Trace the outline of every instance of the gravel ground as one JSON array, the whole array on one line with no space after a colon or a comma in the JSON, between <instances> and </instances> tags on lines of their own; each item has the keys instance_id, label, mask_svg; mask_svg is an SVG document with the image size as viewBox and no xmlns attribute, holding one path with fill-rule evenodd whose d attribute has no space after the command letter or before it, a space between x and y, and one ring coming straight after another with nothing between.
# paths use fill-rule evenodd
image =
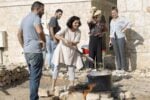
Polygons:
<instances>
[{"instance_id":1,"label":"gravel ground","mask_svg":"<svg viewBox=\"0 0 150 100\"><path fill-rule=\"evenodd\" d=\"M130 78L126 78L116 82L114 82L114 86L118 86L121 89L125 91L129 91L133 93L134 94L136 98L135 100L150 100L150 78L145 77L141 77L140 74L130 73L129 73L131 77ZM25 80L27 81L20 82L18 85L18 83L15 85L4 88L1 87L0 92L0 100L29 100L29 80ZM48 76L46 76L44 75L41 80L41 83L40 88L46 89L50 89L51 83L51 78ZM68 82L68 81L63 78L59 78L57 82L57 86L63 86L69 83ZM81 79L84 80L83 76L84 77L87 75L83 72L79 72L78 74L77 72L77 76L80 76ZM46 97L44 98L40 98L40 100L50 100L51 97Z\"/></svg>"}]
</instances>

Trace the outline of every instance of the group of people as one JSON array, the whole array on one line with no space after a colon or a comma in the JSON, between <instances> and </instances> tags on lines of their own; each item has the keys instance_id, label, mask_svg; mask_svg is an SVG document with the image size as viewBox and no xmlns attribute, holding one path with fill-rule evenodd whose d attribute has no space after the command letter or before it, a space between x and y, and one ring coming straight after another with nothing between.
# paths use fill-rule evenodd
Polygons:
<instances>
[{"instance_id":1,"label":"group of people","mask_svg":"<svg viewBox=\"0 0 150 100\"><path fill-rule=\"evenodd\" d=\"M43 61L43 56L42 52L46 49L48 53L48 64L51 68L53 72L52 75L52 89L50 90L54 91L54 89L59 70L59 64L62 63L66 65L68 69L68 73L70 82L70 85L74 85L75 73L75 68L81 69L83 66L82 59L80 53L77 52L77 46L80 41L81 36L81 32L79 28L81 26L81 22L79 17L77 16L73 16L69 18L66 24L66 28L62 29L60 27L58 21L61 17L63 13L62 9L57 9L55 13L55 16L51 17L50 22L49 20L48 26L49 34L45 34L42 27L41 22L42 15L44 14L44 4L38 1L37 1L32 4L31 11L22 21L18 33L18 39L25 52L25 57L29 68L30 76L30 100L37 100L39 99L38 94L38 90L42 73L42 68L44 60ZM101 17L101 10L97 10L96 8L93 8L91 12L91 17L87 22L90 31L89 32L90 41L89 42L89 56L95 60L96 62L96 66L92 63L88 64L90 68L94 68L94 66L98 67L99 64L102 63L102 51L103 47L102 44L103 40L103 36L107 30L106 23L106 21L103 21ZM115 6L112 10L112 19L110 25L110 45L113 45L116 57L117 67L118 70L124 70L126 66L125 63L125 37L124 33L125 31L128 27L129 22L125 19L121 17L118 16L118 10Z\"/></svg>"}]
</instances>

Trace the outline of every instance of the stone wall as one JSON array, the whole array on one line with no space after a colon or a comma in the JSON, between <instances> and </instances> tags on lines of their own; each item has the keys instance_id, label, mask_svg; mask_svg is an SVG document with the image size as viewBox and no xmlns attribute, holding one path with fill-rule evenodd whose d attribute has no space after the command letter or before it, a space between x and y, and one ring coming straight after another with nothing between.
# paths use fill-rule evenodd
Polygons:
<instances>
[{"instance_id":1,"label":"stone wall","mask_svg":"<svg viewBox=\"0 0 150 100\"><path fill-rule=\"evenodd\" d=\"M132 24L132 28L129 30L128 30L126 35L127 37L127 54L130 67L134 69L135 68L143 69L147 67L150 67L149 65L150 59L149 60L150 54L150 45L149 47L150 39L149 41L150 33L150 13L147 12L146 9L149 5L150 7L150 0L118 0L117 4L118 6L119 12L121 16L125 16L130 20Z\"/></svg>"},{"instance_id":2,"label":"stone wall","mask_svg":"<svg viewBox=\"0 0 150 100\"><path fill-rule=\"evenodd\" d=\"M142 68L149 67L150 47L149 45L150 41L149 39L150 35L150 15L146 10L147 7L150 6L150 0L117 0L117 5L121 16L126 16L133 24L133 25L130 31L129 29L126 35L127 35L127 59L130 67L134 69L136 67L140 69ZM7 33L7 43L8 47L4 49L3 54L3 62L4 64L17 63L25 63L24 57L22 51L23 53L23 51L18 42L17 37L17 31L19 27L21 21L23 17L29 13L31 4L32 4L34 0L0 0L0 15L1 13L0 20L0 31L6 31ZM50 16L54 15L55 9L60 8L64 10L64 13L61 20L59 21L61 26L64 27L67 20L70 16L75 15L76 15L80 17L82 22L82 26L80 28L82 32L81 42L79 45L80 48L82 44L88 44L88 28L87 23L86 23L88 18L91 5L98 7L98 8L103 10L103 14L107 17L106 18L108 24L108 20L111 6L115 6L116 0L64 0L41 0L45 5L45 14L42 19L42 20L45 25L48 23Z\"/></svg>"},{"instance_id":3,"label":"stone wall","mask_svg":"<svg viewBox=\"0 0 150 100\"><path fill-rule=\"evenodd\" d=\"M30 12L30 7L34 0L26 0L28 1L20 0L0 0L0 16L0 31L6 31L7 33L7 41L8 47L4 49L3 54L3 64L17 63L25 63L23 52L23 50L19 44L18 40L17 39L17 31L21 22L22 18ZM87 17L89 13L90 7L91 9L91 4L90 0L41 0L44 4L45 2L45 13L42 19L43 24L47 24L49 20L50 16L53 16L55 12L55 10L59 8L63 9L64 12L62 17L60 21L59 21L61 26L64 27L69 17L73 15L76 15L80 17L82 22L82 26L80 28L82 32L81 45L80 43L79 47L83 44L88 43L88 37Z\"/></svg>"}]
</instances>

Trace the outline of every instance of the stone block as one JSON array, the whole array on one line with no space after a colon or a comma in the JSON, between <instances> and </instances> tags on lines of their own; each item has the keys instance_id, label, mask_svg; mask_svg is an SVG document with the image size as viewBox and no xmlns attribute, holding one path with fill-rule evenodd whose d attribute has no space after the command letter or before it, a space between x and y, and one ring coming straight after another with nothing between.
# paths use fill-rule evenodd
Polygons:
<instances>
[{"instance_id":1,"label":"stone block","mask_svg":"<svg viewBox=\"0 0 150 100\"><path fill-rule=\"evenodd\" d=\"M61 99L57 96L53 96L48 100L59 100Z\"/></svg>"},{"instance_id":2,"label":"stone block","mask_svg":"<svg viewBox=\"0 0 150 100\"><path fill-rule=\"evenodd\" d=\"M49 94L48 90L40 88L39 89L38 95L41 97L48 97L49 95Z\"/></svg>"},{"instance_id":3,"label":"stone block","mask_svg":"<svg viewBox=\"0 0 150 100\"><path fill-rule=\"evenodd\" d=\"M126 99L125 98L125 95L122 91L119 95L119 99L122 100Z\"/></svg>"},{"instance_id":4,"label":"stone block","mask_svg":"<svg viewBox=\"0 0 150 100\"><path fill-rule=\"evenodd\" d=\"M109 92L105 93L101 93L100 96L101 94L101 98L110 98L111 97L111 93Z\"/></svg>"},{"instance_id":5,"label":"stone block","mask_svg":"<svg viewBox=\"0 0 150 100\"><path fill-rule=\"evenodd\" d=\"M126 0L127 10L128 11L141 11L142 9L142 1L144 0L131 0L133 1L129 0Z\"/></svg>"},{"instance_id":6,"label":"stone block","mask_svg":"<svg viewBox=\"0 0 150 100\"><path fill-rule=\"evenodd\" d=\"M69 96L69 92L67 90L66 92L62 92L59 97L60 97L61 100L67 100L68 94Z\"/></svg>"},{"instance_id":7,"label":"stone block","mask_svg":"<svg viewBox=\"0 0 150 100\"><path fill-rule=\"evenodd\" d=\"M114 100L114 98L110 97L112 98L102 98L99 100Z\"/></svg>"},{"instance_id":8,"label":"stone block","mask_svg":"<svg viewBox=\"0 0 150 100\"><path fill-rule=\"evenodd\" d=\"M132 92L129 91L125 92L124 96L125 94L125 99L129 100L127 99L133 99L134 98L134 94Z\"/></svg>"},{"instance_id":9,"label":"stone block","mask_svg":"<svg viewBox=\"0 0 150 100\"><path fill-rule=\"evenodd\" d=\"M119 12L125 12L127 9L126 0L118 0L117 2L118 6L119 10L118 8Z\"/></svg>"},{"instance_id":10,"label":"stone block","mask_svg":"<svg viewBox=\"0 0 150 100\"><path fill-rule=\"evenodd\" d=\"M63 92L63 87L57 87L59 86L55 87L54 95L57 96L59 96L61 92L62 90Z\"/></svg>"},{"instance_id":11,"label":"stone block","mask_svg":"<svg viewBox=\"0 0 150 100\"><path fill-rule=\"evenodd\" d=\"M84 100L84 97L82 93L78 92L73 92L69 94L67 98L67 100Z\"/></svg>"},{"instance_id":12,"label":"stone block","mask_svg":"<svg viewBox=\"0 0 150 100\"><path fill-rule=\"evenodd\" d=\"M150 19L147 19L146 22L149 22L149 24L149 25L148 25L143 28L144 32L142 35L144 39L149 39L150 37L149 31L150 33L150 21L149 21Z\"/></svg>"},{"instance_id":13,"label":"stone block","mask_svg":"<svg viewBox=\"0 0 150 100\"><path fill-rule=\"evenodd\" d=\"M146 22L145 18L142 16L145 16L145 13L143 12L133 12L135 13L131 12L129 13L132 15L131 20L132 18L132 22L134 26L141 26L139 27L145 26L145 22ZM141 18L142 18L142 19L141 20Z\"/></svg>"},{"instance_id":14,"label":"stone block","mask_svg":"<svg viewBox=\"0 0 150 100\"><path fill-rule=\"evenodd\" d=\"M100 100L100 93L88 93L86 97L86 100Z\"/></svg>"},{"instance_id":15,"label":"stone block","mask_svg":"<svg viewBox=\"0 0 150 100\"><path fill-rule=\"evenodd\" d=\"M64 75L61 71L58 76L59 76L60 79L64 79L65 77L65 73Z\"/></svg>"},{"instance_id":16,"label":"stone block","mask_svg":"<svg viewBox=\"0 0 150 100\"><path fill-rule=\"evenodd\" d=\"M150 7L150 1L148 0L143 0L143 11L147 12L147 7Z\"/></svg>"}]
</instances>

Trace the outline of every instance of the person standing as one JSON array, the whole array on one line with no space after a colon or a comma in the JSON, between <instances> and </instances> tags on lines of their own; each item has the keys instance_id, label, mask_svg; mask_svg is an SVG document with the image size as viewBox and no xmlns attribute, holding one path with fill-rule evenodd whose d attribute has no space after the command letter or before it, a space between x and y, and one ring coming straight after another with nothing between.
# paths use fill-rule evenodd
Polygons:
<instances>
[{"instance_id":1,"label":"person standing","mask_svg":"<svg viewBox=\"0 0 150 100\"><path fill-rule=\"evenodd\" d=\"M51 18L48 25L49 35L46 35L46 42L47 40L46 44L48 56L48 66L52 68L52 70L54 66L51 61L54 51L58 43L58 41L55 36L56 33L61 29L58 23L58 21L61 17L63 13L64 12L60 9L57 9L54 16L52 17Z\"/></svg>"},{"instance_id":2,"label":"person standing","mask_svg":"<svg viewBox=\"0 0 150 100\"><path fill-rule=\"evenodd\" d=\"M106 30L105 21L102 21L101 18L102 18L101 15L101 10L96 10L92 15L89 21L88 20L88 24L90 32L89 33L90 37L89 44L89 56L95 60L96 60L96 68L100 68L98 67L102 66L102 51L103 47L102 44L103 44L102 40L104 33ZM95 65L93 63L89 62L89 67L93 69L94 67L95 69Z\"/></svg>"},{"instance_id":3,"label":"person standing","mask_svg":"<svg viewBox=\"0 0 150 100\"><path fill-rule=\"evenodd\" d=\"M30 80L30 100L39 100L38 91L39 86L42 73L43 61L43 56L42 51L43 49L44 51L46 42L43 30L41 23L41 18L44 13L44 4L38 1L37 1L33 3L31 9L31 13L30 13L22 20L20 28L17 35L18 37L19 42L23 48L24 49L25 57L27 62L28 68L29 66Z\"/></svg>"},{"instance_id":4,"label":"person standing","mask_svg":"<svg viewBox=\"0 0 150 100\"><path fill-rule=\"evenodd\" d=\"M55 35L57 39L61 40L60 41L54 52L54 53L52 60L53 64L54 62L55 67L54 67L52 86L52 91L54 91L54 89L56 81L58 74L59 67L58 69L58 67L60 63L61 63L65 64L68 68L68 72L70 84L72 86L74 85L75 73L75 66L77 69L81 69L83 66L82 60L80 54L76 51L77 47L77 45L80 41L81 33L79 29L79 28L81 25L80 18L76 16L72 16L68 21L67 24L67 28L64 29L60 31Z\"/></svg>"},{"instance_id":5,"label":"person standing","mask_svg":"<svg viewBox=\"0 0 150 100\"><path fill-rule=\"evenodd\" d=\"M122 17L118 16L118 9L116 7L112 7L112 12L111 10L112 18L112 19L110 23L110 40L109 44L110 46L113 45L114 52L115 52L116 68L118 70L124 70L122 71L126 70L126 66L125 51L125 34L126 28L127 30L130 26L129 21L124 17Z\"/></svg>"}]
</instances>

